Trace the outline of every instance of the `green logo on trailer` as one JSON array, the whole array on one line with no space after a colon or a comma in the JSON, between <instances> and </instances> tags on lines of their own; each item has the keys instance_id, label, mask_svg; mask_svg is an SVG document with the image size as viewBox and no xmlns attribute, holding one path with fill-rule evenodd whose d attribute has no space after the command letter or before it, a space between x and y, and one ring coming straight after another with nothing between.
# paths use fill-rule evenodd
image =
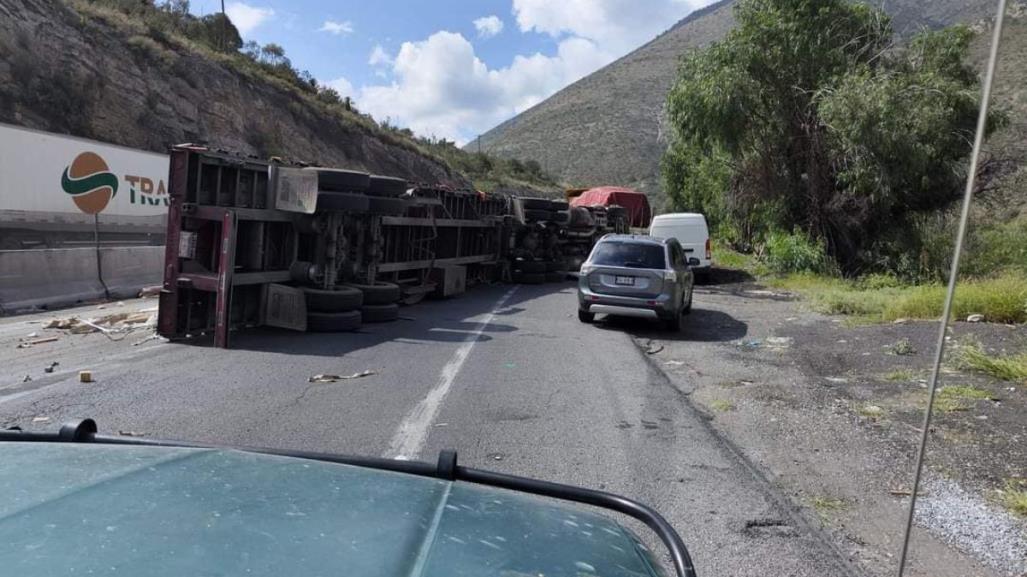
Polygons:
<instances>
[{"instance_id":1,"label":"green logo on trailer","mask_svg":"<svg viewBox=\"0 0 1027 577\"><path fill-rule=\"evenodd\" d=\"M83 152L76 157L64 171L61 178L61 184L63 191L70 195L79 209L86 214L98 214L106 208L112 198L116 195L118 187L118 179L109 169L106 163L98 154L91 152Z\"/></svg>"}]
</instances>

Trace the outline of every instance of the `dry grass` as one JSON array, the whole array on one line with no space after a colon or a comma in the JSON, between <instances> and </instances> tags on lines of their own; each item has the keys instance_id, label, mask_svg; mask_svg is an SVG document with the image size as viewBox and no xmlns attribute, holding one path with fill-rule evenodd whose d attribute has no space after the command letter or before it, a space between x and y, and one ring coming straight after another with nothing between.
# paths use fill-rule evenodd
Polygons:
<instances>
[{"instance_id":1,"label":"dry grass","mask_svg":"<svg viewBox=\"0 0 1027 577\"><path fill-rule=\"evenodd\" d=\"M1011 381L1027 382L1027 352L1008 356L996 356L990 355L977 343L968 343L959 346L954 355L954 363L957 367L982 373L1000 380Z\"/></svg>"},{"instance_id":2,"label":"dry grass","mask_svg":"<svg viewBox=\"0 0 1027 577\"><path fill-rule=\"evenodd\" d=\"M722 399L715 399L710 402L710 407L714 410L718 412L727 412L731 411L735 409L735 405L729 401Z\"/></svg>"},{"instance_id":3,"label":"dry grass","mask_svg":"<svg viewBox=\"0 0 1027 577\"><path fill-rule=\"evenodd\" d=\"M808 299L815 310L828 314L851 315L871 322L887 322L899 319L938 319L941 315L945 289L942 285L864 287L861 283L843 279L810 274L794 274L768 280L770 285L802 294ZM1019 323L1027 322L1027 277L1012 272L996 278L964 281L958 284L952 313L956 319L964 319L971 314L982 314L988 322Z\"/></svg>"},{"instance_id":4,"label":"dry grass","mask_svg":"<svg viewBox=\"0 0 1027 577\"><path fill-rule=\"evenodd\" d=\"M1000 497L1000 502L1009 510L1015 514L1023 517L1027 517L1027 480L1021 479L1012 479L1007 482L1005 488L999 491Z\"/></svg>"}]
</instances>

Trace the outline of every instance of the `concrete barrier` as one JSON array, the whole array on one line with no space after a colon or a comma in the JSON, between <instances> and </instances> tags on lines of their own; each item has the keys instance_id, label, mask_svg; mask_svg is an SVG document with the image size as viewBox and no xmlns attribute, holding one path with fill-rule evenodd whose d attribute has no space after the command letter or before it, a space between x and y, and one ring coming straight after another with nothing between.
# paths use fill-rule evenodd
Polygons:
<instances>
[{"instance_id":1,"label":"concrete barrier","mask_svg":"<svg viewBox=\"0 0 1027 577\"><path fill-rule=\"evenodd\" d=\"M25 310L62 307L105 298L130 298L136 296L142 287L161 283L164 248L158 246L100 248L99 255L103 279L98 274L96 248L78 248L0 251L0 314L10 314Z\"/></svg>"},{"instance_id":2,"label":"concrete barrier","mask_svg":"<svg viewBox=\"0 0 1027 577\"><path fill-rule=\"evenodd\" d=\"M138 247L100 248L101 275L111 298L121 299L136 297L142 287L162 284L162 264L165 250L163 246L140 246Z\"/></svg>"},{"instance_id":3,"label":"concrete barrier","mask_svg":"<svg viewBox=\"0 0 1027 577\"><path fill-rule=\"evenodd\" d=\"M106 293L97 273L97 258L95 248L74 248L70 249L53 249L0 251L0 311L9 314L27 309L56 307L73 305L80 302L104 298Z\"/></svg>"}]
</instances>

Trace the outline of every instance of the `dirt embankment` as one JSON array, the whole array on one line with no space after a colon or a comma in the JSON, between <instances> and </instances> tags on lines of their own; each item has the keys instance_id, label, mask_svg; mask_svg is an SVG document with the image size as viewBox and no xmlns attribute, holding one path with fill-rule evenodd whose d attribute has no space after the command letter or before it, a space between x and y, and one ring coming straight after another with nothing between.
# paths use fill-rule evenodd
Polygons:
<instances>
[{"instance_id":1,"label":"dirt embankment","mask_svg":"<svg viewBox=\"0 0 1027 577\"><path fill-rule=\"evenodd\" d=\"M75 10L74 4L51 0L6 0L0 4L0 121L162 152L175 143L196 142L232 152L263 157L273 154L314 164L352 168L407 178L416 182L465 184L465 179L437 161L419 153L406 143L371 128L367 122L325 113L324 109L292 88L235 67L224 58L169 40L160 41L140 23L121 18L103 18Z\"/></svg>"}]
</instances>

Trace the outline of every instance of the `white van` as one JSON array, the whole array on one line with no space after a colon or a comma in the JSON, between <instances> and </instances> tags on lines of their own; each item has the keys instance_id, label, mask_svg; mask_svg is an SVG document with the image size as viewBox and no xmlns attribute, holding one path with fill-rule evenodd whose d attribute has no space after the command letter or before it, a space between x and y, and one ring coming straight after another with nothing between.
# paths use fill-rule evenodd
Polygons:
<instances>
[{"instance_id":1,"label":"white van","mask_svg":"<svg viewBox=\"0 0 1027 577\"><path fill-rule=\"evenodd\" d=\"M701 263L697 266L693 267L698 281L703 282L707 281L712 262L710 238L707 223L704 215L696 213L672 213L655 216L648 231L650 236L666 239L673 238L677 240L684 249L686 258L697 257Z\"/></svg>"}]
</instances>

